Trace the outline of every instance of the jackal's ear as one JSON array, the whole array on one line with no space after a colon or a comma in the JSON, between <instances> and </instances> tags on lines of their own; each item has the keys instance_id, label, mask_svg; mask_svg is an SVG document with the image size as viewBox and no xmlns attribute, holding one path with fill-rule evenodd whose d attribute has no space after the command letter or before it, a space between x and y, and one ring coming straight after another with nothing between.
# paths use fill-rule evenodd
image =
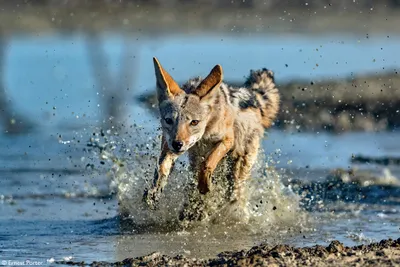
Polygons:
<instances>
[{"instance_id":1,"label":"jackal's ear","mask_svg":"<svg viewBox=\"0 0 400 267\"><path fill-rule=\"evenodd\" d=\"M211 71L209 75L199 84L194 93L197 95L202 99L206 97L206 96L210 96L213 91L215 91L214 89L218 88L221 83L223 79L223 71L221 66L220 65L216 65Z\"/></svg>"},{"instance_id":2,"label":"jackal's ear","mask_svg":"<svg viewBox=\"0 0 400 267\"><path fill-rule=\"evenodd\" d=\"M159 102L160 102L169 98L173 98L175 96L184 92L168 73L164 69L156 58L154 57L153 59L157 84L157 93Z\"/></svg>"}]
</instances>

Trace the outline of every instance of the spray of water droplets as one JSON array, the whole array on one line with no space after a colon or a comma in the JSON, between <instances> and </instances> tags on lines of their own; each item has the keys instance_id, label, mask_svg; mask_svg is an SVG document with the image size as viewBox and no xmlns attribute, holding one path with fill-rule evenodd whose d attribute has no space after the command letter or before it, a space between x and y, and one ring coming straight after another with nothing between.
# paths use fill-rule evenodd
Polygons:
<instances>
[{"instance_id":1,"label":"spray of water droplets","mask_svg":"<svg viewBox=\"0 0 400 267\"><path fill-rule=\"evenodd\" d=\"M153 133L149 134L141 132L140 128L136 127L137 134L130 138L114 134L110 131L94 135L88 143L94 158L108 162L108 172L110 176L110 189L117 194L121 216L127 220L133 231L147 231L190 230L202 228L213 229L217 231L224 229L241 229L255 233L266 232L270 233L283 232L298 229L304 229L308 220L305 213L301 210L299 197L281 183L281 173L273 167L274 163L271 157L265 157L263 152L260 152L258 161L246 186L246 191L248 202L245 208L233 205L229 200L231 184L232 182L226 174L230 163L226 161L220 164L215 173L213 190L205 196L198 193L193 176L188 167L187 160L184 156L178 160L165 188L158 207L155 211L148 209L142 199L144 189L150 186L157 161L160 145L160 138Z\"/></svg>"}]
</instances>

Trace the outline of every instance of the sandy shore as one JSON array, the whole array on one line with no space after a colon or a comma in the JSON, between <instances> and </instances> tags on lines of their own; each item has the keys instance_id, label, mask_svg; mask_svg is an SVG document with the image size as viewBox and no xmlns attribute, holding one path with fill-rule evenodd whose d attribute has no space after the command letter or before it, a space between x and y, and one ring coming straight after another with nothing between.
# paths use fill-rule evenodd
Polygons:
<instances>
[{"instance_id":1,"label":"sandy shore","mask_svg":"<svg viewBox=\"0 0 400 267\"><path fill-rule=\"evenodd\" d=\"M156 252L146 256L126 259L120 262L111 263L105 262L96 262L90 263L69 261L57 262L62 264L75 265L106 266L400 266L400 238L395 240L389 239L367 245L363 245L352 247L346 247L338 241L332 241L327 247L319 246L299 248L286 245L268 246L270 245L259 245L247 250L220 253L216 258L206 260L189 258L180 255L173 257L166 256Z\"/></svg>"}]
</instances>

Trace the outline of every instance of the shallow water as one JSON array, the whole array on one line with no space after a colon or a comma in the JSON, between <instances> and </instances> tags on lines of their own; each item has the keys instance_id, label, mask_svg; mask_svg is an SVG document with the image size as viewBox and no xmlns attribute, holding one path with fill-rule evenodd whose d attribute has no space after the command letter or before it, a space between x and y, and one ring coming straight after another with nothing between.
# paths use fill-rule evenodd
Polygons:
<instances>
[{"instance_id":1,"label":"shallow water","mask_svg":"<svg viewBox=\"0 0 400 267\"><path fill-rule=\"evenodd\" d=\"M273 223L260 224L260 228L249 230L237 230L219 225L207 230L201 226L188 231L170 231L163 229L163 223L146 233L126 225L116 217L119 206L116 195L110 195L110 178L104 172L94 173L86 171L63 158L65 145L35 135L35 138L52 145L53 155L44 155L40 153L32 153L32 169L23 171L3 171L0 190L1 202L0 208L1 244L2 258L13 259L59 259L72 256L79 261L105 260L110 261L120 260L127 257L140 256L157 250L172 255L179 253L196 257L208 257L225 250L240 249L262 242L302 245L325 244L336 238L348 245L399 236L399 226L400 186L343 187L340 194L324 195L318 203L309 205L301 227L295 223L285 221L291 218L287 216L279 218L272 212L279 212L281 207L277 204L277 211L268 210L266 214L280 224L287 222L289 226L276 227ZM347 134L343 137L326 135L318 139L312 134L288 134L273 130L263 144L267 151L282 150L281 156L272 155L276 162L276 168L283 168L286 172L285 178L304 181L326 181L326 176L333 166L347 168L352 153L368 153L373 155L393 153L393 139L397 138L398 133L364 134ZM329 161L332 151L327 144L335 145L335 154L340 155L341 160ZM295 143L308 143L313 149L303 150L296 148ZM310 195L318 195L324 186L314 182L316 189L310 191ZM81 158L89 154L84 152L79 156L77 150L74 156L79 167ZM391 168L392 174L399 178L400 173L399 168ZM351 198L360 194L360 190L366 198L361 200ZM370 166L369 171L379 173L381 168ZM149 210L146 216L140 215L141 220L147 217L155 218ZM358 140L358 146L348 149L354 140ZM160 215L154 219L161 221L169 216ZM275 230L262 229L263 225L270 226ZM176 190L176 180L169 184ZM52 166L48 165L49 156L52 160ZM48 171L44 171L44 167L34 168L47 165ZM293 181L284 184L297 184ZM60 169L55 168L56 164L60 165ZM279 196L275 201L282 201ZM142 168L153 168L146 165ZM369 145L375 143L375 148ZM21 156L16 152L15 157Z\"/></svg>"},{"instance_id":2,"label":"shallow water","mask_svg":"<svg viewBox=\"0 0 400 267\"><path fill-rule=\"evenodd\" d=\"M157 154L152 145L157 135L157 121L145 110L128 100L128 124L137 124L125 134L112 138L116 147L112 154L128 163L125 169L116 173L113 165L97 156L86 144L102 118L102 91L93 86L95 82L86 58L84 38L80 35L67 37L20 37L13 39L9 45L6 73L7 91L18 110L29 115L39 126L38 131L27 135L9 137L1 136L0 169L0 259L19 260L42 260L72 257L77 261L90 261L99 260L114 261L158 251L173 255L178 253L198 257L209 257L225 250L242 249L261 242L301 245L325 244L334 238L350 245L399 236L400 214L400 183L385 184L383 178L368 186L333 181L335 191L328 183L327 175L334 167L349 168L352 153L373 156L400 155L399 133L352 133L337 135L321 133L289 133L272 130L263 142L266 158L260 165L262 171L266 163L277 172L270 170L265 177L259 174L253 174L255 184L273 188L262 192L264 198L269 200L258 220L254 216L255 227L248 229L220 224L195 227L186 231L165 229L169 220L177 214L180 202L164 202L169 208L157 213L141 209L139 201L148 173L153 174L154 160L147 154ZM400 67L400 58L396 52L399 37L366 38L349 36L305 37L297 36L281 38L275 36L249 37L233 42L234 37L185 38L180 36L155 40L142 38L136 44L138 65L133 94L141 93L153 87L153 75L150 57L156 54L178 81L190 76L207 73L212 64L219 63L225 66L226 78L235 80L247 74L248 70L265 65L274 70L278 79L284 80L295 77L314 79ZM109 68L118 71L122 40L119 36L108 36L105 43L107 54L111 60ZM145 232L120 219L117 212L122 208L133 211L135 218L145 223L158 222L157 226ZM188 176L181 167L181 172L171 178L170 187L178 192L172 199L179 199L184 190L180 183L187 182ZM370 165L360 167L381 176L383 168ZM400 168L389 166L392 176L400 177ZM294 216L290 215L291 208L302 207L303 211L293 211ZM179 54L179 66L176 58Z\"/></svg>"}]
</instances>

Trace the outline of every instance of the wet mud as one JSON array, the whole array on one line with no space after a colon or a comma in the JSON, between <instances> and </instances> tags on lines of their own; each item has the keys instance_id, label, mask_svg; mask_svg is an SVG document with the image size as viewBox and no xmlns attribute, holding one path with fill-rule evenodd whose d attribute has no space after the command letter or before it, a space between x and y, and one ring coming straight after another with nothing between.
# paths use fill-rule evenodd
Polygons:
<instances>
[{"instance_id":1,"label":"wet mud","mask_svg":"<svg viewBox=\"0 0 400 267\"><path fill-rule=\"evenodd\" d=\"M216 258L208 259L202 259L190 258L180 255L173 257L168 256L155 252L146 256L134 258L128 258L122 261L113 263L103 262L97 262L87 263L83 262L63 261L58 263L63 264L81 266L312 266L395 266L400 264L400 238L396 240L389 239L367 245L362 245L351 247L347 247L338 241L333 241L327 246L321 246L305 247L301 248L284 245L271 246L262 244L246 250L219 253Z\"/></svg>"}]
</instances>

